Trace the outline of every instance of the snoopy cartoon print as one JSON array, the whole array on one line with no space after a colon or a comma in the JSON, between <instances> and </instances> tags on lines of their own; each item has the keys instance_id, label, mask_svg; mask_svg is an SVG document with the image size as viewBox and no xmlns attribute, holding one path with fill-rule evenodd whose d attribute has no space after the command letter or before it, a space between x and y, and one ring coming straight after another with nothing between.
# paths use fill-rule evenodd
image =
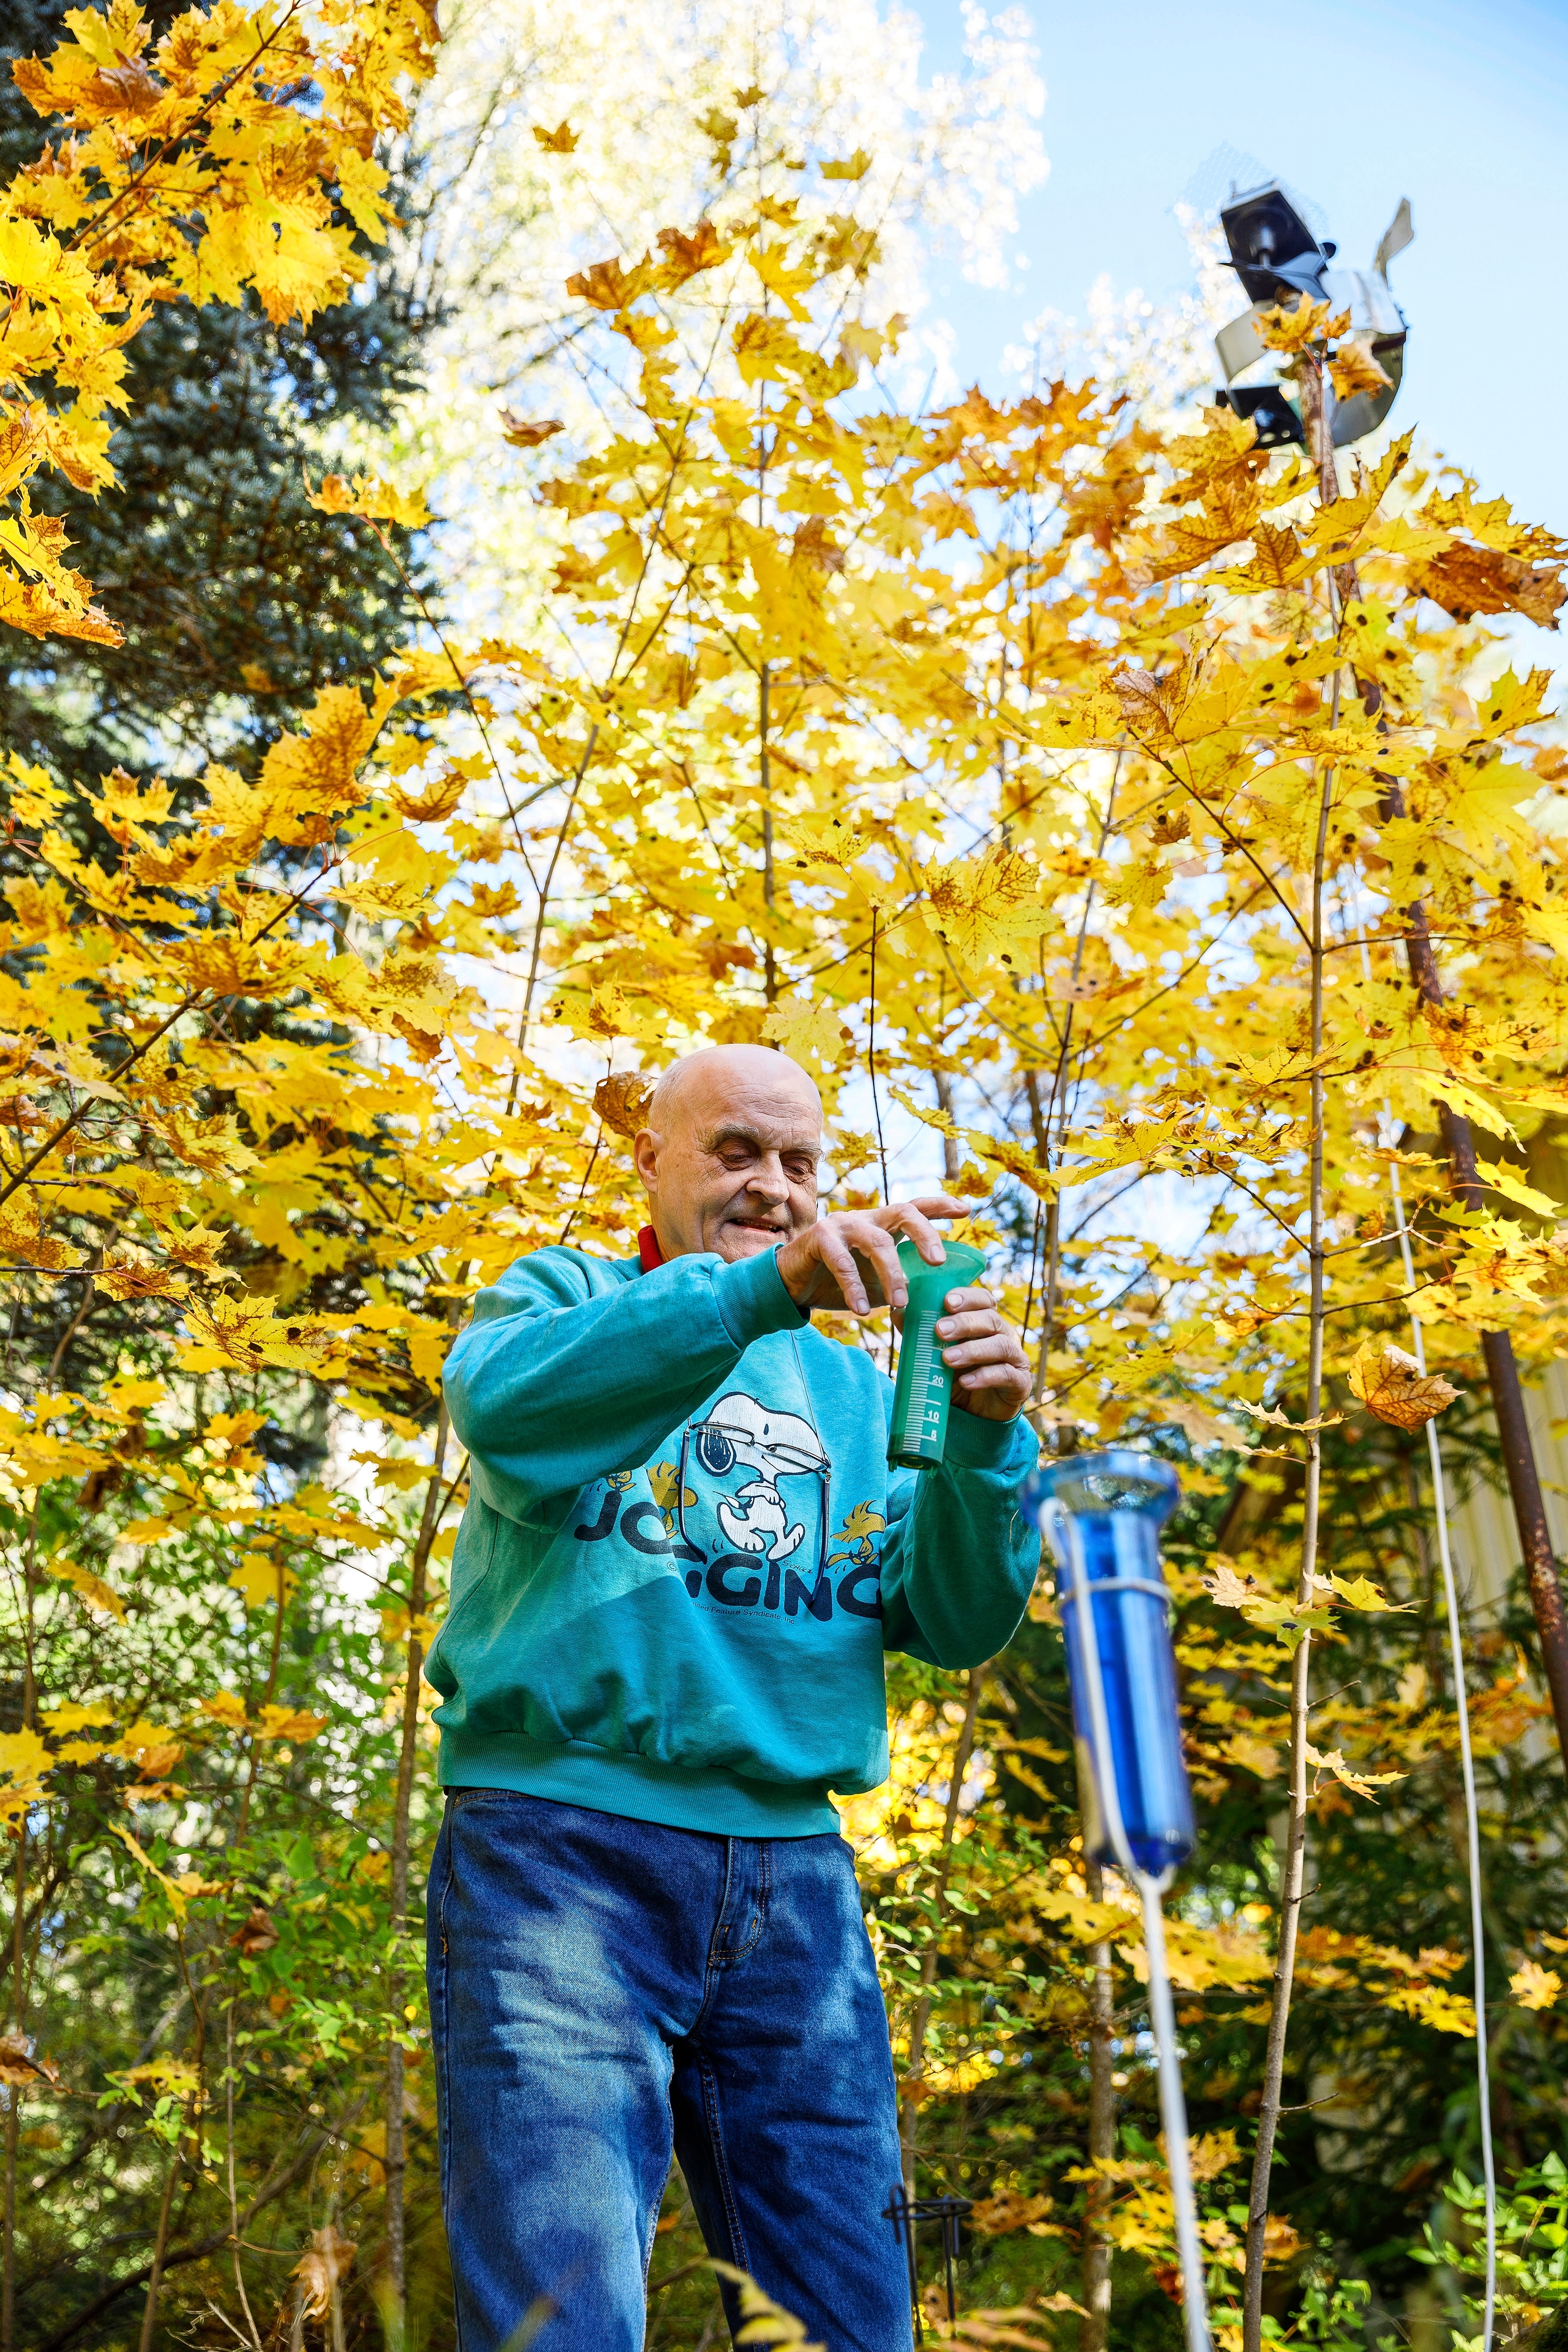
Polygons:
<instances>
[{"instance_id":1,"label":"snoopy cartoon print","mask_svg":"<svg viewBox=\"0 0 1568 2352\"><path fill-rule=\"evenodd\" d=\"M800 1417L768 1410L746 1392L730 1392L693 1432L698 1463L712 1476L725 1478L737 1464L758 1474L716 1507L716 1516L726 1537L737 1549L782 1562L798 1549L806 1533L804 1521L793 1522L779 1484L783 1478L823 1475L831 1466L814 1427Z\"/></svg>"}]
</instances>

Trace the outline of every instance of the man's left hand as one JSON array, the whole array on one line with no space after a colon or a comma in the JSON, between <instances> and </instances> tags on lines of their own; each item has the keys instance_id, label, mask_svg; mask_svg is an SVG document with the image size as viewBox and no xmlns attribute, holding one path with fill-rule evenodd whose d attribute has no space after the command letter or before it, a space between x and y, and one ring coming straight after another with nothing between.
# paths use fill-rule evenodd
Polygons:
<instances>
[{"instance_id":1,"label":"man's left hand","mask_svg":"<svg viewBox=\"0 0 1568 2352\"><path fill-rule=\"evenodd\" d=\"M1003 1423L1016 1417L1029 1399L1032 1377L1019 1338L997 1309L991 1292L979 1286L948 1291L944 1303L946 1311L935 1327L944 1360L952 1372L952 1403L978 1418Z\"/></svg>"}]
</instances>

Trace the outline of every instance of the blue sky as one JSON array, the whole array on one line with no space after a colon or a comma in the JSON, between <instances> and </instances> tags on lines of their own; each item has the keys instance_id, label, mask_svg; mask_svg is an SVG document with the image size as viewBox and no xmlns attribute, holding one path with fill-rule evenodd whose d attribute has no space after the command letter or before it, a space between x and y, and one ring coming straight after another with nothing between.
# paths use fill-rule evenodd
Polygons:
<instances>
[{"instance_id":1,"label":"blue sky","mask_svg":"<svg viewBox=\"0 0 1568 2352\"><path fill-rule=\"evenodd\" d=\"M968 287L954 265L935 271L932 306L958 330L960 375L1001 388L1001 350L1043 306L1082 316L1087 289L1101 271L1158 298L1186 282L1186 250L1171 210L1214 150L1228 147L1254 156L1322 207L1346 265L1364 268L1401 194L1411 198L1417 240L1392 267L1393 285L1411 324L1405 382L1393 419L1478 475L1485 491L1508 495L1521 513L1568 535L1568 0L1300 0L1291 7L1208 0L1124 0L1111 6L1036 0L1031 11L1048 95L1043 127L1051 175L1023 205L1018 249L1029 261L1003 294ZM961 64L959 0L907 0L926 28L928 69Z\"/></svg>"}]
</instances>

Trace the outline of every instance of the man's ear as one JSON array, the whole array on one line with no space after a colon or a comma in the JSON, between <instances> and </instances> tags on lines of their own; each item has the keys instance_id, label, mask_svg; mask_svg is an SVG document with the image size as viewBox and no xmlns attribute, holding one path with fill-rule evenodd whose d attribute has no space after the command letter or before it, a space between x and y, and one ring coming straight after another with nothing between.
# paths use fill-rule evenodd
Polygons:
<instances>
[{"instance_id":1,"label":"man's ear","mask_svg":"<svg viewBox=\"0 0 1568 2352\"><path fill-rule=\"evenodd\" d=\"M657 1190L657 1160L661 1139L650 1129L645 1128L638 1130L633 1142L633 1159L637 1176L651 1194Z\"/></svg>"}]
</instances>

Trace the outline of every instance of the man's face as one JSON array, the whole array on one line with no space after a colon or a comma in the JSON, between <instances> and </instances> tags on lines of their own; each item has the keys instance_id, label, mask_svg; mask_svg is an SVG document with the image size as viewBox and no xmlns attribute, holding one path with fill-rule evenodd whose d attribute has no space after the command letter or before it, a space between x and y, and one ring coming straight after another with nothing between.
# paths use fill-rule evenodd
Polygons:
<instances>
[{"instance_id":1,"label":"man's face","mask_svg":"<svg viewBox=\"0 0 1568 2352\"><path fill-rule=\"evenodd\" d=\"M648 1191L651 1217L665 1258L707 1251L731 1261L766 1251L816 1223L817 1169L821 1149L821 1113L815 1089L798 1066L767 1049L738 1046L711 1049L685 1072L661 1129L643 1129L636 1145L637 1171Z\"/></svg>"}]
</instances>

